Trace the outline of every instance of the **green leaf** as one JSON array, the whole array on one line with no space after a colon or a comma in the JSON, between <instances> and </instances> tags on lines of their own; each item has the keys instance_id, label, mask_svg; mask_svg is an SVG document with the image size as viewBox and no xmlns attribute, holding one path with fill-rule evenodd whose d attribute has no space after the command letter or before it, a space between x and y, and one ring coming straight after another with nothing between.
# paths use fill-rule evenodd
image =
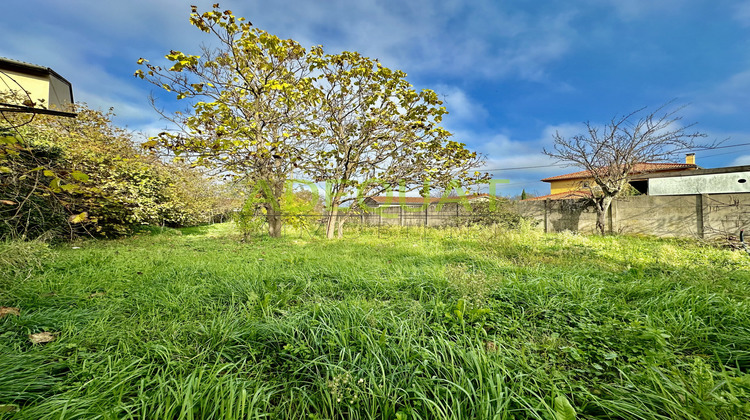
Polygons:
<instances>
[{"instance_id":1,"label":"green leaf","mask_svg":"<svg viewBox=\"0 0 750 420\"><path fill-rule=\"evenodd\" d=\"M50 170L44 170L43 172L44 176L50 177L54 177L56 175Z\"/></svg>"},{"instance_id":2,"label":"green leaf","mask_svg":"<svg viewBox=\"0 0 750 420\"><path fill-rule=\"evenodd\" d=\"M561 395L554 399L554 411L556 420L575 420L577 417L576 412L566 397Z\"/></svg>"},{"instance_id":3,"label":"green leaf","mask_svg":"<svg viewBox=\"0 0 750 420\"><path fill-rule=\"evenodd\" d=\"M0 167L0 173L11 173L12 171L9 167L1 166Z\"/></svg>"},{"instance_id":4,"label":"green leaf","mask_svg":"<svg viewBox=\"0 0 750 420\"><path fill-rule=\"evenodd\" d=\"M73 171L72 170L71 175L75 180L79 181L86 182L90 179L88 175L82 172L78 171Z\"/></svg>"},{"instance_id":5,"label":"green leaf","mask_svg":"<svg viewBox=\"0 0 750 420\"><path fill-rule=\"evenodd\" d=\"M146 148L154 148L156 145L157 147L158 142L157 140L150 140L141 144L141 147Z\"/></svg>"},{"instance_id":6,"label":"green leaf","mask_svg":"<svg viewBox=\"0 0 750 420\"><path fill-rule=\"evenodd\" d=\"M81 213L76 215L72 215L69 219L70 223L75 224L81 223L87 220L88 220L88 214L87 212L83 212Z\"/></svg>"}]
</instances>

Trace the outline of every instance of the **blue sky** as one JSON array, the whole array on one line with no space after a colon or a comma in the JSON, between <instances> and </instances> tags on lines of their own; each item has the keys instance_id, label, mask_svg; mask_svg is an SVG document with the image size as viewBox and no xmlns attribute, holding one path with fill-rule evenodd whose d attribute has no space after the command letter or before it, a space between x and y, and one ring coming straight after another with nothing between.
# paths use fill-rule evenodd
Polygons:
<instances>
[{"instance_id":1,"label":"blue sky","mask_svg":"<svg viewBox=\"0 0 750 420\"><path fill-rule=\"evenodd\" d=\"M449 113L443 124L469 147L487 155L487 168L535 167L523 170L493 171L494 177L511 180L500 192L511 195L525 190L546 195L550 188L538 179L577 169L557 166L540 152L551 145L555 130L567 135L582 131L584 120L598 123L647 105L652 108L673 99L688 106L682 111L685 123L693 123L712 140L725 140L725 146L750 142L750 1L644 0L493 1L489 0L323 0L223 1L219 4L273 34L297 40L304 46L322 44L329 53L353 49L409 74L408 79L417 88L432 88L442 96ZM152 86L132 76L139 56L157 63L171 49L197 53L197 46L211 40L187 22L191 3L206 11L216 1L142 0L114 1L90 0L2 0L0 20L4 26L0 55L53 68L73 83L75 99L100 109L114 107L119 125L150 134L166 126L147 103ZM750 146L697 152L697 163L706 168L750 163Z\"/></svg>"}]
</instances>

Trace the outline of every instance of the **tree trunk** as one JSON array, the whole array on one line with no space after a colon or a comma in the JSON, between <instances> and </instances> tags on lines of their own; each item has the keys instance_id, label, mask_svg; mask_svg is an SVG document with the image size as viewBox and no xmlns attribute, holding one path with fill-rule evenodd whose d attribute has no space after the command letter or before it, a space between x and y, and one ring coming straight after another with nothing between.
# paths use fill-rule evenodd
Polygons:
<instances>
[{"instance_id":1,"label":"tree trunk","mask_svg":"<svg viewBox=\"0 0 750 420\"><path fill-rule=\"evenodd\" d=\"M326 239L333 239L335 233L337 222L336 224L338 212L338 204L332 204L329 214L326 227Z\"/></svg>"},{"instance_id":2,"label":"tree trunk","mask_svg":"<svg viewBox=\"0 0 750 420\"><path fill-rule=\"evenodd\" d=\"M600 235L605 235L606 231L607 223L607 214L613 198L610 196L606 196L599 198L595 199L595 205L597 213L596 229Z\"/></svg>"},{"instance_id":3,"label":"tree trunk","mask_svg":"<svg viewBox=\"0 0 750 420\"><path fill-rule=\"evenodd\" d=\"M267 221L269 229L269 236L274 237L281 237L282 219L281 214L271 208L267 214Z\"/></svg>"},{"instance_id":4,"label":"tree trunk","mask_svg":"<svg viewBox=\"0 0 750 420\"><path fill-rule=\"evenodd\" d=\"M348 216L348 215L344 217L340 217L337 224L338 224L338 233L337 237L340 239L344 238L343 237L343 226L345 221Z\"/></svg>"},{"instance_id":5,"label":"tree trunk","mask_svg":"<svg viewBox=\"0 0 750 420\"><path fill-rule=\"evenodd\" d=\"M283 225L282 211L280 199L283 193L284 182L284 178L276 177L276 179L272 179L264 182L266 182L264 193L266 197L266 217L268 225L270 237L281 237L282 223Z\"/></svg>"}]
</instances>

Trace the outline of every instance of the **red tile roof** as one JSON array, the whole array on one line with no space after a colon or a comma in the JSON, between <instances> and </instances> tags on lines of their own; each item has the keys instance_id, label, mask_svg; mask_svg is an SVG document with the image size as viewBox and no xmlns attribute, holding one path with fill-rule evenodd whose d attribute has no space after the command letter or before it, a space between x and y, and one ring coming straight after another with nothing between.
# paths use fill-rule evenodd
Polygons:
<instances>
[{"instance_id":1,"label":"red tile roof","mask_svg":"<svg viewBox=\"0 0 750 420\"><path fill-rule=\"evenodd\" d=\"M681 170L694 169L698 168L697 164L674 163L639 163L634 166L633 170L631 170L630 175L634 175L644 173ZM582 179L589 178L592 176L590 171L586 170L577 172L550 177L541 180L545 182L550 182L560 180Z\"/></svg>"},{"instance_id":2,"label":"red tile roof","mask_svg":"<svg viewBox=\"0 0 750 420\"><path fill-rule=\"evenodd\" d=\"M537 201L549 199L552 200L577 199L588 198L592 197L591 191L581 190L577 191L570 191L543 196L537 197L528 198L520 201Z\"/></svg>"}]
</instances>

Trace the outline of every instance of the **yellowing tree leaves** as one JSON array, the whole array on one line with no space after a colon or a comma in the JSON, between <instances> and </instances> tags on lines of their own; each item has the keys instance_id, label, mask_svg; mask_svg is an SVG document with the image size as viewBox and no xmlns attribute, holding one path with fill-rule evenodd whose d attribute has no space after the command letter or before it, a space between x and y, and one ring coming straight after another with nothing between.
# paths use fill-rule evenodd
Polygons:
<instances>
[{"instance_id":1,"label":"yellowing tree leaves","mask_svg":"<svg viewBox=\"0 0 750 420\"><path fill-rule=\"evenodd\" d=\"M75 215L70 216L69 221L70 223L75 224L81 223L88 220L88 212L82 212L82 213Z\"/></svg>"},{"instance_id":2,"label":"yellowing tree leaves","mask_svg":"<svg viewBox=\"0 0 750 420\"><path fill-rule=\"evenodd\" d=\"M75 180L85 182L89 181L89 176L86 174L82 172L78 171L73 171L72 170L71 175Z\"/></svg>"}]
</instances>

